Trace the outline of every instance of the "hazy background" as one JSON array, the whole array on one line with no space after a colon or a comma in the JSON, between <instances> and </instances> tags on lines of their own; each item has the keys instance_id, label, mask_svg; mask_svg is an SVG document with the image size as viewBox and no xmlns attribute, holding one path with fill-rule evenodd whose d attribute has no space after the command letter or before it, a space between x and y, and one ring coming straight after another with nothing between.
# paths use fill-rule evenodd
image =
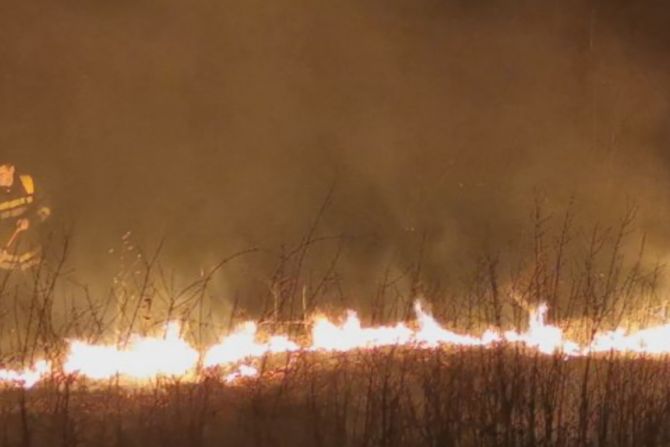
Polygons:
<instances>
[{"instance_id":1,"label":"hazy background","mask_svg":"<svg viewBox=\"0 0 670 447\"><path fill-rule=\"evenodd\" d=\"M514 249L526 226L538 193L548 211L560 212L574 195L582 220L611 220L632 201L640 205L639 224L659 257L670 247L670 35L668 2L590 1L449 1L425 0L307 1L149 0L0 2L0 153L14 158L22 170L32 172L53 199L57 220L73 226L72 266L81 280L103 284L119 263L115 254L108 253L128 230L146 248L166 237L164 261L186 276L239 249L256 246L277 251L282 243L295 244L309 227L331 185L335 184L332 202L324 214L319 234L343 234L352 238L344 247L342 269L351 275L351 284L373 278L386 263L415 258L423 232L427 235L426 270L435 277L483 249ZM246 262L251 281L262 281L267 271L253 272L254 266L274 264L272 256L260 254Z\"/></svg>"}]
</instances>

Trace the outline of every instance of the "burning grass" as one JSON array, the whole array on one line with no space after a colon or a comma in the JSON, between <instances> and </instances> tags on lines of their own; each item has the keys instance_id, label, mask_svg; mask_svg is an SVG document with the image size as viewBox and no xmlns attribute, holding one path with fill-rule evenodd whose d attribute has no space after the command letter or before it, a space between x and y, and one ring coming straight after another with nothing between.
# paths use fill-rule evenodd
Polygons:
<instances>
[{"instance_id":1,"label":"burning grass","mask_svg":"<svg viewBox=\"0 0 670 447\"><path fill-rule=\"evenodd\" d=\"M597 231L575 248L569 212L554 237L547 236L544 217L536 220L531 263L503 276L500 258L488 256L479 261L467 287L454 291L427 287L418 261L401 273L408 292L390 298L389 289L399 290L398 280L383 279L371 313L354 314L343 309L318 317L317 309L333 308L337 254L325 268L322 279L308 289L303 271L308 253L319 239L310 232L296 249L280 258L257 319L244 322L235 299L227 324L216 323L208 289L212 276L235 256L226 260L181 290L167 280L156 256L141 255L116 278L109 299L97 300L86 294L76 303L56 307L64 260L42 272L19 294L6 280L2 304L4 370L0 370L0 445L220 446L224 445L287 446L486 446L616 446L667 445L670 441L670 325L658 310L665 302L658 293L659 269L646 269L642 251L630 260L624 243L632 220L629 215L613 230Z\"/></svg>"},{"instance_id":2,"label":"burning grass","mask_svg":"<svg viewBox=\"0 0 670 447\"><path fill-rule=\"evenodd\" d=\"M521 347L501 346L495 349L476 347L422 350L391 347L333 354L304 352L269 356L257 360L258 375L228 384L223 378L232 370L212 371L191 384L174 379L153 380L138 387L127 387L115 380L90 382L57 375L29 390L14 388L1 392L2 437L7 445L108 445L148 446L185 445L318 445L325 446L366 445L408 446L417 445L663 445L670 440L670 363L666 357L601 355L567 361L561 356L545 356Z\"/></svg>"}]
</instances>

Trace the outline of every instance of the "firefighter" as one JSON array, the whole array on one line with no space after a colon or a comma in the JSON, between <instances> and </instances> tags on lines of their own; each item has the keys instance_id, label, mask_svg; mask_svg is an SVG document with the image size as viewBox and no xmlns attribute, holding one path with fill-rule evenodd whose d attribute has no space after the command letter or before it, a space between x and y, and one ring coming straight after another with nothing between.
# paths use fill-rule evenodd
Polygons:
<instances>
[{"instance_id":1,"label":"firefighter","mask_svg":"<svg viewBox=\"0 0 670 447\"><path fill-rule=\"evenodd\" d=\"M42 250L39 241L39 231L41 224L50 216L51 211L36 190L33 178L29 175L18 174L13 163L0 160L0 269L11 270L25 270L40 263L42 256Z\"/></svg>"}]
</instances>

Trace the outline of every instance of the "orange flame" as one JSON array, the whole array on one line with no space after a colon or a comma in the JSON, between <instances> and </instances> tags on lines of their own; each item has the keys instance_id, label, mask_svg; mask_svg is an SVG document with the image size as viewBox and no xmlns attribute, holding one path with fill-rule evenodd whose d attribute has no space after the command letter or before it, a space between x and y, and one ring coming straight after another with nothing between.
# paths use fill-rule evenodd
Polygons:
<instances>
[{"instance_id":1,"label":"orange flame","mask_svg":"<svg viewBox=\"0 0 670 447\"><path fill-rule=\"evenodd\" d=\"M244 323L201 356L180 334L180 326L176 323L168 323L164 337L132 337L128 345L122 348L111 345L98 345L79 340L70 340L67 354L62 362L62 372L96 380L108 379L117 376L135 380L145 380L165 376L184 378L195 378L199 367L234 366L236 370L223 378L226 383L234 383L242 378L259 377L259 371L245 362L268 355L301 351L342 352L400 345L421 349L434 349L443 346L487 347L501 343L518 343L544 354L560 353L568 357L608 351L624 353L670 354L670 324L643 329L629 334L621 329L597 334L590 345L584 346L568 339L561 328L546 323L547 305L542 305L530 312L528 329L524 332L489 329L481 335L459 334L441 325L416 302L416 323L410 327L402 322L391 326L363 327L355 312L349 310L343 323L338 324L324 317L313 319L311 343L301 345L282 335L271 336L264 342L259 341L257 324L250 322ZM31 368L23 370L0 369L0 382L30 388L54 371L54 367L46 361L39 361Z\"/></svg>"},{"instance_id":2,"label":"orange flame","mask_svg":"<svg viewBox=\"0 0 670 447\"><path fill-rule=\"evenodd\" d=\"M185 375L192 371L198 360L198 352L180 337L180 326L176 323L168 323L165 336L161 338L153 337L133 337L126 349L120 349L114 346L94 345L75 340L71 342L69 352L63 365L63 371L67 374L77 374L92 379L104 379L119 375L134 379L148 379L160 376L180 376Z\"/></svg>"},{"instance_id":3,"label":"orange flame","mask_svg":"<svg viewBox=\"0 0 670 447\"><path fill-rule=\"evenodd\" d=\"M26 388L30 388L47 376L51 370L51 364L46 361L42 360L35 363L35 365L31 368L18 371L16 370L0 369L0 382L18 385Z\"/></svg>"},{"instance_id":4,"label":"orange flame","mask_svg":"<svg viewBox=\"0 0 670 447\"><path fill-rule=\"evenodd\" d=\"M247 322L240 326L236 332L225 338L218 344L210 348L205 355L203 365L206 368L238 362L248 358L261 357L267 354L297 351L300 347L283 336L274 336L266 343L260 343L256 341L257 327L255 323L251 322Z\"/></svg>"},{"instance_id":5,"label":"orange flame","mask_svg":"<svg viewBox=\"0 0 670 447\"><path fill-rule=\"evenodd\" d=\"M314 324L312 335L312 345L310 349L315 350L338 351L347 351L355 349L375 348L392 345L411 343L413 332L402 323L392 327L362 328L361 323L355 312L349 310L345 322L339 326L322 317L317 318Z\"/></svg>"},{"instance_id":6,"label":"orange flame","mask_svg":"<svg viewBox=\"0 0 670 447\"><path fill-rule=\"evenodd\" d=\"M237 371L226 376L224 380L226 384L232 384L243 378L254 378L259 376L259 371L252 366L246 365L240 365Z\"/></svg>"}]
</instances>

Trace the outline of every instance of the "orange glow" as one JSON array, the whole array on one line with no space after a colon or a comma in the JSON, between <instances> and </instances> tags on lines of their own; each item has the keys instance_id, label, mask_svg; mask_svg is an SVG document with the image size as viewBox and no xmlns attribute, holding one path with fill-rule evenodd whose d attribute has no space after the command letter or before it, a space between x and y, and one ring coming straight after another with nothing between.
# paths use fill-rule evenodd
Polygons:
<instances>
[{"instance_id":1,"label":"orange glow","mask_svg":"<svg viewBox=\"0 0 670 447\"><path fill-rule=\"evenodd\" d=\"M225 377L224 380L227 384L232 384L244 378L254 378L259 376L259 371L255 368L251 366L245 365L241 365L236 372L230 374Z\"/></svg>"},{"instance_id":2,"label":"orange glow","mask_svg":"<svg viewBox=\"0 0 670 447\"><path fill-rule=\"evenodd\" d=\"M365 328L355 312L348 311L343 322L337 323L323 316L315 317L312 324L311 342L300 344L283 335L272 335L261 338L256 323L246 322L201 355L181 335L180 326L175 323L168 323L163 337L132 337L126 347L120 348L114 345L94 344L79 340L71 340L60 371L45 361L39 361L31 368L23 370L0 369L0 383L30 388L53 372L61 372L95 380L108 379L117 376L133 380L148 380L160 377L197 378L199 366L206 369L216 367L233 368L233 372L223 377L226 383L234 383L242 378L259 377L259 371L249 362L269 354L284 354L299 351L344 352L400 345L415 349L435 349L448 346L485 347L507 343L520 344L544 354L562 353L566 358L600 352L639 353L654 355L670 354L670 324L647 328L629 334L621 329L596 334L592 344L584 346L568 339L561 328L546 323L547 306L542 305L530 312L528 328L524 331L490 329L480 334L460 334L443 327L416 302L416 321L410 325L400 322L394 325Z\"/></svg>"},{"instance_id":3,"label":"orange glow","mask_svg":"<svg viewBox=\"0 0 670 447\"><path fill-rule=\"evenodd\" d=\"M50 373L51 369L51 365L47 362L42 360L37 362L32 368L18 371L16 370L0 369L0 382L21 386L27 388L31 388Z\"/></svg>"},{"instance_id":4,"label":"orange glow","mask_svg":"<svg viewBox=\"0 0 670 447\"><path fill-rule=\"evenodd\" d=\"M375 348L385 346L411 343L413 334L411 330L401 323L391 327L362 328L361 323L355 312L349 310L344 324L336 325L323 316L315 319L312 334L312 345L309 349L315 350L338 351L347 351L355 349Z\"/></svg>"},{"instance_id":5,"label":"orange glow","mask_svg":"<svg viewBox=\"0 0 670 447\"><path fill-rule=\"evenodd\" d=\"M256 340L257 336L257 327L255 323L251 322L247 322L240 326L237 331L225 338L219 343L208 350L204 357L203 366L207 368L222 365L230 364L238 362L248 358L257 358L267 354L289 352L295 351L300 349L298 345L292 342L283 336L275 336L270 338L269 342L265 343L260 343Z\"/></svg>"},{"instance_id":6,"label":"orange glow","mask_svg":"<svg viewBox=\"0 0 670 447\"><path fill-rule=\"evenodd\" d=\"M180 326L175 323L169 323L164 337L133 337L127 348L122 349L112 346L89 344L85 342L75 340L70 343L70 349L63 366L63 371L67 374L77 374L92 379L105 379L118 375L133 379L149 379L159 376L183 376L194 370L198 360L198 352L180 337Z\"/></svg>"}]
</instances>

